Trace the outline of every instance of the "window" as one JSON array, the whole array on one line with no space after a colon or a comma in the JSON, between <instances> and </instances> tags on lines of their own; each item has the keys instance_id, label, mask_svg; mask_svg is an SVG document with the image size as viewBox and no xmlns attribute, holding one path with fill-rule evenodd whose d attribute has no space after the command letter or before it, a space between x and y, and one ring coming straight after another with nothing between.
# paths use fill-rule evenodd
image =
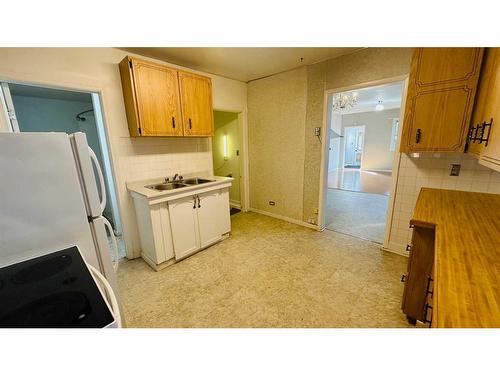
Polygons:
<instances>
[{"instance_id":1,"label":"window","mask_svg":"<svg viewBox=\"0 0 500 375\"><path fill-rule=\"evenodd\" d=\"M397 144L398 135L399 125L399 119L397 118L393 118L393 120L391 136L390 151L395 151Z\"/></svg>"}]
</instances>

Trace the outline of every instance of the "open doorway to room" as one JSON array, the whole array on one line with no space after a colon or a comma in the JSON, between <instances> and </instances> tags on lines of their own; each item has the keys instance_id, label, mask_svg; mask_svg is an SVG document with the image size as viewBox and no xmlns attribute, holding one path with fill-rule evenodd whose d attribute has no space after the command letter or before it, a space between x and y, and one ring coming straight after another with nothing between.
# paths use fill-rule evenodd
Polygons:
<instances>
[{"instance_id":1,"label":"open doorway to room","mask_svg":"<svg viewBox=\"0 0 500 375\"><path fill-rule=\"evenodd\" d=\"M104 176L105 182L106 205L102 215L111 223L117 241L119 257L125 257L125 248L115 186L111 166L111 158L109 152L106 133L104 126L104 120L101 110L100 98L98 93L94 93L44 87L24 84L1 82L2 94L9 107L9 111L15 114L12 131L19 132L64 132L70 134L77 132L82 132L86 134L88 144L95 153Z\"/></svg>"},{"instance_id":2,"label":"open doorway to room","mask_svg":"<svg viewBox=\"0 0 500 375\"><path fill-rule=\"evenodd\" d=\"M214 136L212 142L214 175L235 178L229 190L231 214L239 213L242 208L242 179L243 171L241 150L242 145L242 141L240 125L240 113L214 110Z\"/></svg>"},{"instance_id":3,"label":"open doorway to room","mask_svg":"<svg viewBox=\"0 0 500 375\"><path fill-rule=\"evenodd\" d=\"M324 209L326 229L340 232L379 243L383 243L387 210L391 188L392 173L398 136L400 111L404 81L329 94L328 99L327 125L329 129L328 164L326 179L326 204Z\"/></svg>"}]
</instances>

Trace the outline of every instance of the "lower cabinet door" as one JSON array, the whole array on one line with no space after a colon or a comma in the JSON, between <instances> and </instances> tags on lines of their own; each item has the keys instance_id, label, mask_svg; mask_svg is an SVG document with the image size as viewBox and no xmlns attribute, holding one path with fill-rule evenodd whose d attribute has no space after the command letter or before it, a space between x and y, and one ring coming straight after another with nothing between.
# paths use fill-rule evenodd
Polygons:
<instances>
[{"instance_id":1,"label":"lower cabinet door","mask_svg":"<svg viewBox=\"0 0 500 375\"><path fill-rule=\"evenodd\" d=\"M222 234L220 222L217 214L219 206L219 192L217 189L216 191L199 194L199 204L197 204L197 209L199 228L200 243L201 247L207 246L219 240Z\"/></svg>"},{"instance_id":2,"label":"lower cabinet door","mask_svg":"<svg viewBox=\"0 0 500 375\"><path fill-rule=\"evenodd\" d=\"M224 234L231 232L230 208L229 197L229 188L225 188L220 190L219 200L218 217L219 222L220 220L221 229L221 233Z\"/></svg>"},{"instance_id":3,"label":"lower cabinet door","mask_svg":"<svg viewBox=\"0 0 500 375\"><path fill-rule=\"evenodd\" d=\"M190 196L169 202L168 206L170 218L170 223L172 234L173 246L176 259L180 259L185 257L198 250L200 246L197 213L197 202L193 196Z\"/></svg>"}]
</instances>

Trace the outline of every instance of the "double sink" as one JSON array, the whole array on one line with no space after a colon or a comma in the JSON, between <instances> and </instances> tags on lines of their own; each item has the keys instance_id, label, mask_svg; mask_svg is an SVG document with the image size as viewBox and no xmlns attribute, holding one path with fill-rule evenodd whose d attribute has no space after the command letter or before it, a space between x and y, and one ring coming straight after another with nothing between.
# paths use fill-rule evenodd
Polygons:
<instances>
[{"instance_id":1,"label":"double sink","mask_svg":"<svg viewBox=\"0 0 500 375\"><path fill-rule=\"evenodd\" d=\"M162 191L167 190L172 190L186 187L196 185L212 182L216 181L197 177L193 177L195 178L184 179L176 181L150 185L146 185L145 187L150 189Z\"/></svg>"}]
</instances>

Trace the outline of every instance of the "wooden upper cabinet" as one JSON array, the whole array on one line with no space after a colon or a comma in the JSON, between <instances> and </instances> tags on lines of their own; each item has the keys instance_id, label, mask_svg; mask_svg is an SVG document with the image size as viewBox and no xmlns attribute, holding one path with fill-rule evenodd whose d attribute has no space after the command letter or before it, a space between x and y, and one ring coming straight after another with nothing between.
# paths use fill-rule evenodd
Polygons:
<instances>
[{"instance_id":1,"label":"wooden upper cabinet","mask_svg":"<svg viewBox=\"0 0 500 375\"><path fill-rule=\"evenodd\" d=\"M190 73L179 71L179 77L181 97L183 118L185 136L213 136L213 118L212 95L211 79L206 77L201 76Z\"/></svg>"},{"instance_id":2,"label":"wooden upper cabinet","mask_svg":"<svg viewBox=\"0 0 500 375\"><path fill-rule=\"evenodd\" d=\"M481 79L473 118L470 125L475 126L491 122L491 127L484 130L484 137L489 136L488 142L469 142L469 151L480 155L479 163L496 170L500 172L500 48L488 48L486 52L481 75Z\"/></svg>"},{"instance_id":3,"label":"wooden upper cabinet","mask_svg":"<svg viewBox=\"0 0 500 375\"><path fill-rule=\"evenodd\" d=\"M417 48L414 52L411 66L400 150L402 152L460 152L464 150L465 142L480 70L483 52L483 48Z\"/></svg>"},{"instance_id":4,"label":"wooden upper cabinet","mask_svg":"<svg viewBox=\"0 0 500 375\"><path fill-rule=\"evenodd\" d=\"M211 82L209 78L183 72L158 64L126 56L119 65L130 136L213 136L213 122Z\"/></svg>"},{"instance_id":5,"label":"wooden upper cabinet","mask_svg":"<svg viewBox=\"0 0 500 375\"><path fill-rule=\"evenodd\" d=\"M159 65L137 60L132 60L135 89L137 100L138 113L141 127L141 134L145 136L182 136L181 111L177 71Z\"/></svg>"}]
</instances>

